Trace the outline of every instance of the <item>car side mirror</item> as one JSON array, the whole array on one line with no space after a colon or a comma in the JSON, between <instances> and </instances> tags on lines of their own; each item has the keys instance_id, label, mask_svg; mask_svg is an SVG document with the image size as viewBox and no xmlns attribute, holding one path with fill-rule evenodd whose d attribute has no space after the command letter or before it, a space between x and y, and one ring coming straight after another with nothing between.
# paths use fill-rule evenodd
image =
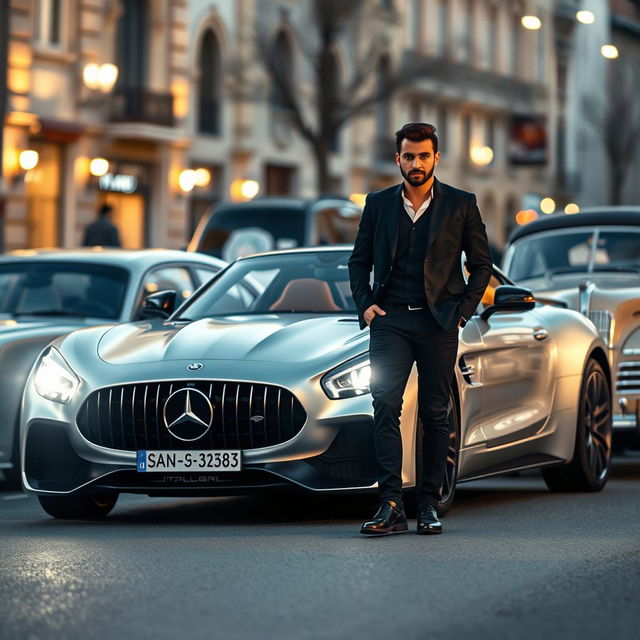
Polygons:
<instances>
[{"instance_id":1,"label":"car side mirror","mask_svg":"<svg viewBox=\"0 0 640 640\"><path fill-rule=\"evenodd\" d=\"M530 290L520 287L509 285L501 285L495 289L493 305L486 308L481 315L482 320L487 320L493 313L509 311L511 312L526 311L535 308L535 298Z\"/></svg>"},{"instance_id":2,"label":"car side mirror","mask_svg":"<svg viewBox=\"0 0 640 640\"><path fill-rule=\"evenodd\" d=\"M144 299L143 305L139 315L139 319L152 319L161 318L166 319L172 314L175 308L176 298L176 291L172 290L164 290L147 295Z\"/></svg>"}]
</instances>

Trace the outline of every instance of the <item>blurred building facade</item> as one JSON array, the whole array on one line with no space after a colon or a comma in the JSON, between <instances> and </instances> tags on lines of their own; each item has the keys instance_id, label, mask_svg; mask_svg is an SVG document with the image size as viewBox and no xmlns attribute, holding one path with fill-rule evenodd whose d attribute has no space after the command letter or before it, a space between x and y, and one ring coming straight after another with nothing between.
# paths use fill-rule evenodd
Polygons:
<instances>
[{"instance_id":1,"label":"blurred building facade","mask_svg":"<svg viewBox=\"0 0 640 640\"><path fill-rule=\"evenodd\" d=\"M189 141L184 128L189 80L187 61L187 5L185 0L11 0L8 4L8 43L2 193L4 201L4 249L79 245L85 226L94 220L98 206L107 202L112 203L124 247L184 245L188 201L178 188L177 173L183 167ZM114 87L104 94L89 77L85 83L84 69L89 64L116 64L119 71ZM37 165L31 169L20 166L35 157L22 151L37 151ZM108 166L103 162L91 165L93 159L106 159Z\"/></svg>"},{"instance_id":2,"label":"blurred building facade","mask_svg":"<svg viewBox=\"0 0 640 640\"><path fill-rule=\"evenodd\" d=\"M315 196L317 191L313 153L297 131L266 70L259 42L266 42L295 85L305 112L312 117L314 102L314 70L308 52L317 37L311 0L10 0L6 119L4 131L4 249L77 245L100 203L112 202L125 246L184 246L202 213L218 201L238 198L237 185L249 179L259 183L261 195ZM337 82L348 83L357 61L371 51L369 86L381 86L398 70L411 68L417 72L386 99L372 105L347 122L333 140L329 164L331 191L343 194L364 193L399 182L394 160L393 131L408 120L434 122L440 135L442 159L437 174L442 181L476 192L493 242L502 244L518 210L531 207L554 189L564 198L598 199L580 190L594 187L584 168L584 143L573 125L581 116L571 88L579 75L567 73L577 56L574 25L567 29L567 16L589 0L364 0L357 17L342 33L333 55ZM88 88L82 77L87 63L118 65L118 81L108 93ZM30 149L39 153L38 166L28 171L19 167L19 151ZM204 169L204 179L196 185L180 182L184 169ZM102 178L90 174L90 161L104 157L110 166ZM528 14L540 17L542 29L524 30L520 18ZM627 180L625 198L633 197L640 180ZM628 18L618 38L629 38ZM593 85L600 76L595 72L588 80Z\"/></svg>"},{"instance_id":3,"label":"blurred building facade","mask_svg":"<svg viewBox=\"0 0 640 640\"><path fill-rule=\"evenodd\" d=\"M358 58L377 42L369 83L384 83L386 74L396 74L405 67L418 70L413 80L400 86L391 96L349 120L336 137L330 160L331 191L345 194L369 192L398 182L393 133L403 123L414 120L434 122L440 135L442 159L438 172L439 179L477 193L493 242L502 243L515 215L534 194L547 195L546 186L553 180L555 163L556 82L552 0L370 0L363 5L356 21L344 30L335 52L337 82L347 82ZM189 41L193 49L190 57L195 78L187 124L193 143L190 149L191 165L210 167L219 186L193 190L192 226L208 202L227 197L232 180L257 179L263 195L313 195L317 194L312 154L270 92L270 77L260 62L259 38L271 43L294 81L305 108L311 113L316 89L309 50L315 43L313 1L189 0ZM532 138L532 153L513 163L513 130L519 126ZM538 15L547 28L528 32L520 23L525 14ZM203 121L201 114L210 98L207 91L215 96L209 111L216 122Z\"/></svg>"}]
</instances>

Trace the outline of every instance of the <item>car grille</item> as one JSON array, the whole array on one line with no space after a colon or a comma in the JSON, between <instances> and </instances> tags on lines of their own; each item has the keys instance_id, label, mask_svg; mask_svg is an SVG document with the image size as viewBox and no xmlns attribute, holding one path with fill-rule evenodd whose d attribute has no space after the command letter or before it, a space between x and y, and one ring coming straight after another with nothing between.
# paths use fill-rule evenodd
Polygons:
<instances>
[{"instance_id":1,"label":"car grille","mask_svg":"<svg viewBox=\"0 0 640 640\"><path fill-rule=\"evenodd\" d=\"M611 327L613 319L612 315L609 311L601 310L594 310L589 312L588 316L595 326L599 334L607 347L611 349Z\"/></svg>"},{"instance_id":2,"label":"car grille","mask_svg":"<svg viewBox=\"0 0 640 640\"><path fill-rule=\"evenodd\" d=\"M121 450L160 449L249 449L275 445L291 439L302 429L307 417L304 408L291 392L278 386L235 382L201 381L193 382L179 381L115 386L93 392L84 402L77 416L78 429L86 439L98 445ZM175 391L184 388L197 389L207 396L213 407L213 421L207 433L194 441L184 441L173 437L164 424L163 411L166 400Z\"/></svg>"},{"instance_id":3,"label":"car grille","mask_svg":"<svg viewBox=\"0 0 640 640\"><path fill-rule=\"evenodd\" d=\"M634 394L640 394L640 360L636 361L627 361L619 363L618 372L616 391L619 393Z\"/></svg>"}]
</instances>

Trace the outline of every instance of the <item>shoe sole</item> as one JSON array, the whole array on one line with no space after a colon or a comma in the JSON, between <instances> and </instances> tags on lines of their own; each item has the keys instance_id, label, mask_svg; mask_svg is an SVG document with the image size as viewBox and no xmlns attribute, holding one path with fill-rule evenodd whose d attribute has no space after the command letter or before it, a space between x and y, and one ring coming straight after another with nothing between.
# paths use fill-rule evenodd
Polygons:
<instances>
[{"instance_id":1,"label":"shoe sole","mask_svg":"<svg viewBox=\"0 0 640 640\"><path fill-rule=\"evenodd\" d=\"M360 533L364 535L373 536L382 536L396 534L404 533L408 533L409 529L407 528L394 529L388 530L382 530L384 531L377 530L369 531L361 529Z\"/></svg>"},{"instance_id":2,"label":"shoe sole","mask_svg":"<svg viewBox=\"0 0 640 640\"><path fill-rule=\"evenodd\" d=\"M426 530L416 531L417 535L438 535L443 533L443 529L437 530L432 530L424 529Z\"/></svg>"}]
</instances>

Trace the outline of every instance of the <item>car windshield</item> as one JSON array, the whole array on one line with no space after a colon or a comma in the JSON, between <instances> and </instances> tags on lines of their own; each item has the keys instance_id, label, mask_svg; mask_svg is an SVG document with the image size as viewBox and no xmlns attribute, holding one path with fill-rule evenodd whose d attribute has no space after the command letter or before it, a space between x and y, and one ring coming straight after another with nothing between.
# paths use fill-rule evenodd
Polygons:
<instances>
[{"instance_id":1,"label":"car windshield","mask_svg":"<svg viewBox=\"0 0 640 640\"><path fill-rule=\"evenodd\" d=\"M115 266L76 262L42 261L20 261L0 264L0 314L5 314L13 317L30 315L41 316L61 316L96 317L112 320L120 318L129 275L126 270Z\"/></svg>"},{"instance_id":2,"label":"car windshield","mask_svg":"<svg viewBox=\"0 0 640 640\"><path fill-rule=\"evenodd\" d=\"M602 229L598 231L588 230L579 230L569 233L543 234L530 236L519 241L514 247L508 275L516 281L565 273L618 272L640 272L640 230L610 230Z\"/></svg>"},{"instance_id":3,"label":"car windshield","mask_svg":"<svg viewBox=\"0 0 640 640\"><path fill-rule=\"evenodd\" d=\"M196 320L213 316L297 313L332 314L356 313L350 290L348 268L349 251L326 251L322 252L287 253L253 257L235 262L225 272L203 291L193 297L181 311L177 320Z\"/></svg>"},{"instance_id":4,"label":"car windshield","mask_svg":"<svg viewBox=\"0 0 640 640\"><path fill-rule=\"evenodd\" d=\"M208 221L196 250L221 258L229 262L246 255L278 249L294 248L305 243L305 213L302 207L294 209L264 205L264 207L222 209L214 211Z\"/></svg>"}]
</instances>

